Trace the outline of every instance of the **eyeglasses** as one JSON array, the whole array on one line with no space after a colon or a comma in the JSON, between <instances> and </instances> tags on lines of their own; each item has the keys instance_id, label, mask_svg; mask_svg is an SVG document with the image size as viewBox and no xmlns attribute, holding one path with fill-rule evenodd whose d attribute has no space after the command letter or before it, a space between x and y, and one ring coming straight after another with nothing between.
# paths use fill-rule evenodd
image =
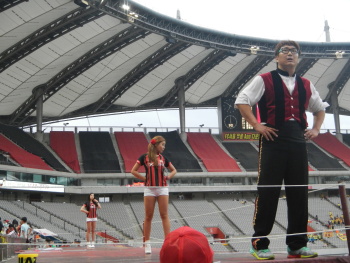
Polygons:
<instances>
[{"instance_id":1,"label":"eyeglasses","mask_svg":"<svg viewBox=\"0 0 350 263\"><path fill-rule=\"evenodd\" d=\"M299 52L298 49L294 48L291 49L287 48L281 48L280 50L279 48L279 53L288 54L290 52L295 55L296 54L300 53Z\"/></svg>"}]
</instances>

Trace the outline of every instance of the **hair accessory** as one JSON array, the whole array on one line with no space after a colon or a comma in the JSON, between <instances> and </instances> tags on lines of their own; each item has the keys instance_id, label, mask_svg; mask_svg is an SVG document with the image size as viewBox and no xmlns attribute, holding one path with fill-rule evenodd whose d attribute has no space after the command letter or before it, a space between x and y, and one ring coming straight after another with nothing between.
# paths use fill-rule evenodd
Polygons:
<instances>
[{"instance_id":1,"label":"hair accessory","mask_svg":"<svg viewBox=\"0 0 350 263\"><path fill-rule=\"evenodd\" d=\"M155 145L157 143L156 139L151 139L150 143L153 145Z\"/></svg>"}]
</instances>

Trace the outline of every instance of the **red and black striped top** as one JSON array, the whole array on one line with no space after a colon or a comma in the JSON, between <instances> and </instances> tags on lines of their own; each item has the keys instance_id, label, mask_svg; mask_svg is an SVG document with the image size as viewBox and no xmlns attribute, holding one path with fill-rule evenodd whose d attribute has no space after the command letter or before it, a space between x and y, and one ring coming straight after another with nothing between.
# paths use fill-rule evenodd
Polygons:
<instances>
[{"instance_id":1,"label":"red and black striped top","mask_svg":"<svg viewBox=\"0 0 350 263\"><path fill-rule=\"evenodd\" d=\"M167 158L160 154L157 156L158 160L158 166L154 166L153 164L154 163L149 161L148 154L143 154L137 161L137 163L144 166L146 171L146 177L145 186L167 186L167 182L165 177L164 174L165 167L169 167L171 163Z\"/></svg>"},{"instance_id":2,"label":"red and black striped top","mask_svg":"<svg viewBox=\"0 0 350 263\"><path fill-rule=\"evenodd\" d=\"M89 213L87 215L88 218L97 218L97 209L96 205L92 202L90 202L90 206L89 209L87 209ZM82 206L87 207L88 203L84 203L84 205Z\"/></svg>"}]
</instances>

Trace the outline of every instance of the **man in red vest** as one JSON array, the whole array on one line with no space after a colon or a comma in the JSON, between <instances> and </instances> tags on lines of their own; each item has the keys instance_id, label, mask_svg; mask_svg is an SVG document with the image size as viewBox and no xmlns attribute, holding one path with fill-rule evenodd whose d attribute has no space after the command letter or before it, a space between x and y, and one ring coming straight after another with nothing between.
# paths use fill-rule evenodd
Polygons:
<instances>
[{"instance_id":1,"label":"man in red vest","mask_svg":"<svg viewBox=\"0 0 350 263\"><path fill-rule=\"evenodd\" d=\"M275 48L275 59L277 63L277 69L273 71L257 76L238 96L235 103L242 115L260 135L259 158L258 193L255 204L255 210L253 222L254 232L250 253L259 260L273 259L274 255L268 248L270 241L266 236L270 234L274 223L282 183L284 182L288 208L288 222L286 242L287 246L288 258L304 258L317 257L317 253L307 248L308 195L307 189L308 181L308 162L306 140L315 138L319 133L325 117L325 108L329 105L322 101L314 86L310 81L295 74L295 70L297 66L300 53L300 45L294 41L286 40L277 44ZM306 109L314 114L314 120L312 129L307 129ZM251 109L258 102L261 123L258 122Z\"/></svg>"}]
</instances>

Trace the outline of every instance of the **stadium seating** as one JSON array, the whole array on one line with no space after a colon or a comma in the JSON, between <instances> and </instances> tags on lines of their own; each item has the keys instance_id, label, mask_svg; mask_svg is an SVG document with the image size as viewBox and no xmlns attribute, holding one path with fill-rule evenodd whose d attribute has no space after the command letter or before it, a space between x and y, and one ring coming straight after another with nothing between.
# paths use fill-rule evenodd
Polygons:
<instances>
[{"instance_id":1,"label":"stadium seating","mask_svg":"<svg viewBox=\"0 0 350 263\"><path fill-rule=\"evenodd\" d=\"M79 132L79 136L81 149L82 153L83 165L85 173L110 173L114 172L116 173L121 172L119 161L117 156L116 151L112 143L111 137L109 132Z\"/></svg>"},{"instance_id":2,"label":"stadium seating","mask_svg":"<svg viewBox=\"0 0 350 263\"><path fill-rule=\"evenodd\" d=\"M241 170L234 159L233 159L225 153L215 141L210 133L197 133L191 132L187 134L187 140L189 144L197 156L202 161L208 172L241 172Z\"/></svg>"},{"instance_id":3,"label":"stadium seating","mask_svg":"<svg viewBox=\"0 0 350 263\"><path fill-rule=\"evenodd\" d=\"M245 170L250 171L257 171L258 169L258 153L256 148L249 142L223 142L224 147L228 150L231 155L240 163Z\"/></svg>"},{"instance_id":4,"label":"stadium seating","mask_svg":"<svg viewBox=\"0 0 350 263\"><path fill-rule=\"evenodd\" d=\"M350 134L342 134L344 144L345 143L349 148L350 146Z\"/></svg>"},{"instance_id":5,"label":"stadium seating","mask_svg":"<svg viewBox=\"0 0 350 263\"><path fill-rule=\"evenodd\" d=\"M50 166L55 170L64 172L68 172L66 168L56 158L42 143L35 139L27 133L20 129L19 128L6 125L0 123L0 132L4 134L8 138L17 145L22 148L28 152L40 157Z\"/></svg>"},{"instance_id":6,"label":"stadium seating","mask_svg":"<svg viewBox=\"0 0 350 263\"><path fill-rule=\"evenodd\" d=\"M210 133L187 132L188 147L182 140L176 130L171 132L150 132L150 136L161 135L166 138L167 143L164 154L173 164L179 172L203 172L202 168L209 172L231 172L254 171L258 171L258 150L254 142L222 142L222 144L233 158L229 157ZM117 173L124 172L129 173L138 158L147 151L148 140L143 132L116 132L112 134L108 132L84 132L79 132L80 150L82 157L82 165L85 173ZM329 133L319 135L314 141L324 149L320 149L312 142L307 143L309 162L309 171L319 170L324 171L344 171L349 169L329 154L332 154L342 160L345 164L350 162L350 149ZM0 162L9 165L14 165L18 164L24 167L51 170L55 169L61 171L65 170L60 162L48 151L44 145L29 135L20 130L15 132L11 137L16 138L26 134L26 140L21 139L17 140L39 154L38 158L20 150L21 154L15 153L18 149L18 145L12 143L10 147L13 155L7 158L0 154ZM81 173L75 142L74 132L50 131L50 145L64 163L76 173ZM0 124L0 130L10 134L13 130L19 129ZM113 144L112 139L114 134L117 145ZM120 152L120 157L123 161L119 162L117 152ZM0 147L0 151L7 153L9 149L5 150ZM5 141L10 139L3 136L1 140ZM2 148L10 143L4 141ZM198 159L204 164L201 169ZM54 162L55 167L46 165ZM144 168L140 167L140 172L144 172ZM196 156L191 153L190 146ZM344 139L348 134L343 134ZM31 142L23 143L27 140ZM24 154L28 157L23 158Z\"/></svg>"},{"instance_id":7,"label":"stadium seating","mask_svg":"<svg viewBox=\"0 0 350 263\"><path fill-rule=\"evenodd\" d=\"M312 142L308 143L307 142L308 156L310 164L318 170L323 171L332 171L336 170L338 171L343 170L347 170L334 158L333 158L325 153L321 150L315 145Z\"/></svg>"},{"instance_id":8,"label":"stadium seating","mask_svg":"<svg viewBox=\"0 0 350 263\"><path fill-rule=\"evenodd\" d=\"M214 250L223 252L228 251L246 252L250 244L249 237L253 232L252 223L254 208L252 193L250 198L223 198L210 193L208 198L196 197L191 200L180 200L171 195L169 205L169 215L172 230L187 224L208 236ZM120 172L120 166L112 140L114 135L125 166L125 171L129 172L139 156L146 151L148 142L144 133L140 132L117 132L113 134L106 132L80 132L79 137L84 162L89 164L83 168L88 168L90 172L107 172L111 171ZM60 239L70 241L77 239L84 239L86 227L84 214L79 211L82 204L76 204L52 202L31 202L4 201L0 202L0 212L2 217L11 219L27 216L36 228L46 228L58 234ZM97 226L97 231L105 231L111 236L123 241L142 240L142 225L144 218L144 206L141 194L135 194L125 199L108 203L102 203L103 209L98 211L99 220ZM178 171L187 172L202 171L196 158L182 141L177 131L168 133L150 133L151 136L158 135L164 136L167 141L165 155L173 162ZM209 172L222 169L222 166L213 167L223 158L220 154L225 152L209 133L187 133L188 143ZM341 211L337 206L339 202L339 197L329 197L327 200L311 195L309 199L309 228L313 231L327 231L327 223L330 211L335 215L340 215ZM224 142L224 146L246 171L257 171L257 149L251 142ZM310 163L317 169L323 171L345 171L348 169L324 151L332 152L335 147L320 149L314 142L307 143ZM275 224L271 233L271 247L276 251L281 250L285 251L284 236L288 224L287 219L287 205L286 200L280 199ZM346 243L340 237L343 232L335 233L331 232L329 237L314 241L308 245L316 250L325 246L332 247L345 247ZM155 247L160 247L164 235L157 205L156 205L152 227L151 237L152 241L160 241ZM57 150L58 155L68 164L69 162L64 158L65 152L76 150L73 133L52 132L52 143L56 134L65 134L55 142L61 144L66 141L65 136L69 134L70 145L60 155L58 148L52 144L52 148ZM230 240L225 246L213 240L205 227L218 227ZM0 134L0 149L7 153L9 143L11 150L21 148ZM26 156L23 149L17 155L21 157ZM336 144L336 151L345 145ZM16 162L21 163L20 159L13 157ZM206 154L211 162L206 162ZM38 157L44 165L48 164ZM316 215L320 221L315 221ZM78 162L76 157L75 164Z\"/></svg>"},{"instance_id":9,"label":"stadium seating","mask_svg":"<svg viewBox=\"0 0 350 263\"><path fill-rule=\"evenodd\" d=\"M158 205L156 203L156 206L154 212L152 223L151 236L151 240L158 241L163 240L164 238L164 233L162 225L162 222L159 213ZM130 205L135 216L137 220L139 226L143 227L144 215L144 203L142 199L135 199L130 202ZM171 231L172 231L182 226L183 226L180 219L175 219L178 217L173 213L172 212L172 207L171 209L172 204L169 204L169 208L168 212L169 214L169 218L171 221Z\"/></svg>"},{"instance_id":10,"label":"stadium seating","mask_svg":"<svg viewBox=\"0 0 350 263\"><path fill-rule=\"evenodd\" d=\"M350 148L346 146L342 143L334 136L330 133L328 132L320 135L313 139L314 142L330 153L334 156L342 160L346 165L350 167Z\"/></svg>"},{"instance_id":11,"label":"stadium seating","mask_svg":"<svg viewBox=\"0 0 350 263\"><path fill-rule=\"evenodd\" d=\"M72 204L64 203L58 203L52 202L48 203L44 202L33 202L34 206L35 206L62 220L62 222L67 222L75 226L84 233L86 230L86 215L80 211L81 205ZM119 236L115 228L111 227L104 220L100 220L96 228L96 232L104 232L113 237L119 239L123 239L123 237ZM103 210L98 210L98 214Z\"/></svg>"},{"instance_id":12,"label":"stadium seating","mask_svg":"<svg viewBox=\"0 0 350 263\"><path fill-rule=\"evenodd\" d=\"M177 131L173 131L169 132L150 132L149 134L152 139L155 136L159 135L163 136L166 140L166 146L165 150L163 154L170 160L177 170L179 172L202 172L202 171L197 160L190 152L180 137Z\"/></svg>"},{"instance_id":13,"label":"stadium seating","mask_svg":"<svg viewBox=\"0 0 350 263\"><path fill-rule=\"evenodd\" d=\"M119 202L113 203L103 203L103 212L99 213L99 217L104 220L109 224L114 227L120 231L126 236L133 239L137 239L141 235L142 231L142 227L136 222L132 223L133 222L133 218L129 216L126 207L123 203Z\"/></svg>"},{"instance_id":14,"label":"stadium seating","mask_svg":"<svg viewBox=\"0 0 350 263\"><path fill-rule=\"evenodd\" d=\"M171 231L181 226L188 225L208 236L213 248L217 251L228 251L247 252L250 245L250 239L253 229L252 223L254 210L254 204L250 198L237 199L230 197L226 198L218 196L212 196L212 201L200 199L187 200L171 199L169 206L169 217L171 221ZM60 239L72 242L76 239L84 239L86 230L85 215L80 212L80 204L47 202L35 202L31 204L21 201L10 201L0 200L0 212L3 219L21 218L23 216L27 216L29 222L36 228L45 228L57 233ZM142 225L144 217L144 207L141 195L131 197L127 203L121 202L102 203L102 209L98 211L99 220L97 224L97 231L105 232L110 235L117 238L123 242L130 240L142 240ZM312 195L309 198L309 224L311 231L327 231L327 223L330 211L336 217L341 216L341 210L336 206L340 201L339 197L322 198ZM275 224L270 235L271 242L270 246L275 252L285 250L285 236L287 224L287 208L286 201L281 197L278 207ZM330 237L322 237L307 245L313 248L318 249L327 247L346 247L346 242L339 237L345 233L345 231L330 232ZM151 240L158 243L153 246L160 248L164 235L157 205L156 207L152 224ZM214 226L220 228L229 240L228 246L215 242L205 228ZM343 224L335 226L339 228L345 227ZM319 221L314 220L317 216Z\"/></svg>"},{"instance_id":15,"label":"stadium seating","mask_svg":"<svg viewBox=\"0 0 350 263\"><path fill-rule=\"evenodd\" d=\"M43 228L48 229L53 232L56 233L61 240L67 240L71 241L75 239L80 239L81 237L76 233L69 232L65 227L64 224L57 224L49 219L40 217L41 216L37 215L35 210L31 211L28 209L29 205L28 203L15 201L11 202L10 201L0 200L0 207L7 212L13 216L9 218L22 218L23 216L27 217L29 223L35 228L39 228L39 229Z\"/></svg>"},{"instance_id":16,"label":"stadium seating","mask_svg":"<svg viewBox=\"0 0 350 263\"><path fill-rule=\"evenodd\" d=\"M227 236L238 235L238 231L231 222L227 221L227 219L223 216L221 212L214 204L210 204L207 200L172 200L172 204L173 204L189 226L201 232L206 235L209 233L205 230L205 227L217 227Z\"/></svg>"},{"instance_id":17,"label":"stadium seating","mask_svg":"<svg viewBox=\"0 0 350 263\"><path fill-rule=\"evenodd\" d=\"M24 167L31 168L47 170L53 170L53 168L43 161L40 157L30 153L18 146L1 134L0 135L0 150L1 150L9 154L11 158Z\"/></svg>"},{"instance_id":18,"label":"stadium seating","mask_svg":"<svg viewBox=\"0 0 350 263\"><path fill-rule=\"evenodd\" d=\"M126 172L130 172L132 168L135 164L137 159L143 154L147 152L148 143L144 133L142 132L116 132L114 133L120 152L124 162ZM140 167L139 171L143 172L145 171L144 167Z\"/></svg>"},{"instance_id":19,"label":"stadium seating","mask_svg":"<svg viewBox=\"0 0 350 263\"><path fill-rule=\"evenodd\" d=\"M59 131L51 131L50 134L50 145L51 147L58 155L74 172L79 173L81 172L77 152L75 141L74 134L73 132Z\"/></svg>"},{"instance_id":20,"label":"stadium seating","mask_svg":"<svg viewBox=\"0 0 350 263\"><path fill-rule=\"evenodd\" d=\"M7 165L17 166L16 165L16 164L13 160L12 162L11 156L7 153L1 150L0 151L0 164Z\"/></svg>"}]
</instances>

